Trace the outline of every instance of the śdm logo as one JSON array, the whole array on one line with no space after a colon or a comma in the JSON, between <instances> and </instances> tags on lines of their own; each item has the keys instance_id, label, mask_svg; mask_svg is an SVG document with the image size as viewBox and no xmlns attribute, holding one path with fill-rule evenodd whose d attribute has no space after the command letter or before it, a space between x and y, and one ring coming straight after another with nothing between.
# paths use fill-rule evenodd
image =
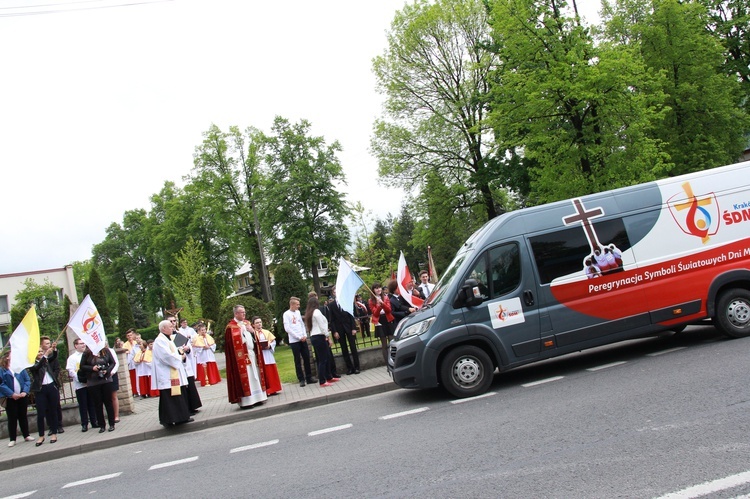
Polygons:
<instances>
[{"instance_id":1,"label":"\u015bdm logo","mask_svg":"<svg viewBox=\"0 0 750 499\"><path fill-rule=\"evenodd\" d=\"M87 317L83 321L82 325L83 333L87 334L91 334L91 331L97 328L100 323L98 316L98 310L89 308L87 311Z\"/></svg>"},{"instance_id":2,"label":"\u015bdm logo","mask_svg":"<svg viewBox=\"0 0 750 499\"><path fill-rule=\"evenodd\" d=\"M720 212L718 203L713 193L706 194L699 197L695 195L689 182L682 183L683 194L676 194L668 200L670 211L675 221L683 232L700 238L703 244L707 243L712 235L718 233L720 218Z\"/></svg>"},{"instance_id":3,"label":"\u015bdm logo","mask_svg":"<svg viewBox=\"0 0 750 499\"><path fill-rule=\"evenodd\" d=\"M498 304L498 306L495 312L496 318L502 321L505 321L508 315L508 309L502 306L502 304Z\"/></svg>"}]
</instances>

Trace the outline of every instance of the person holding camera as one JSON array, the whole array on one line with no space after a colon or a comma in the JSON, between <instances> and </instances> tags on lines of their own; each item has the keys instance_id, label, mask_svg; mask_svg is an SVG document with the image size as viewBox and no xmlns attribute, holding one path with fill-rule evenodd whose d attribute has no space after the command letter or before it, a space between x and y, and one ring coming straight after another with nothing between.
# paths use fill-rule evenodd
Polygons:
<instances>
[{"instance_id":1,"label":"person holding camera","mask_svg":"<svg viewBox=\"0 0 750 499\"><path fill-rule=\"evenodd\" d=\"M115 365L115 361L109 348L104 346L96 356L87 346L82 356L80 364L80 370L86 373L86 379L88 394L93 401L99 427L99 433L105 432L104 417L104 408L106 408L109 426L108 431L115 431L115 418L114 409L112 401L112 392L111 387L112 379L111 375Z\"/></svg>"}]
</instances>

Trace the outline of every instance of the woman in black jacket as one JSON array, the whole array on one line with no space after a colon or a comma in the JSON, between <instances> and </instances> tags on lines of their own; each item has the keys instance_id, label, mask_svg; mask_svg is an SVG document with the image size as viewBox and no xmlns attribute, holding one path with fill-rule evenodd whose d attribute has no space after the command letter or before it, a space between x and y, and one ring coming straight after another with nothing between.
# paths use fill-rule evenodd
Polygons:
<instances>
[{"instance_id":1,"label":"woman in black jacket","mask_svg":"<svg viewBox=\"0 0 750 499\"><path fill-rule=\"evenodd\" d=\"M80 370L86 374L86 379L88 394L93 401L98 421L100 422L99 433L105 432L104 423L104 409L106 406L107 414L107 419L109 423L109 432L114 431L115 427L115 418L110 385L112 382L112 371L115 365L115 361L107 347L102 348L100 352L95 356L87 346L82 356L80 364Z\"/></svg>"},{"instance_id":2,"label":"woman in black jacket","mask_svg":"<svg viewBox=\"0 0 750 499\"><path fill-rule=\"evenodd\" d=\"M37 447L43 444L45 440L45 417L50 429L50 443L55 443L57 438L59 418L57 409L59 402L59 382L53 368L57 358L56 343L52 343L48 349L40 347L35 364L28 368L29 373L32 377L31 390L33 394L37 411L37 424L39 439L35 442Z\"/></svg>"}]
</instances>

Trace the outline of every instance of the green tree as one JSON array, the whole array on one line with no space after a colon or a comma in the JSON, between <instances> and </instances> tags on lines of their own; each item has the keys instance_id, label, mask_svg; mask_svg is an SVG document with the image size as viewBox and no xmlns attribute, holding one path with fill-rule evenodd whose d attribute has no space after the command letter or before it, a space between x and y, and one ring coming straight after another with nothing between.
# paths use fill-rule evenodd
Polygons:
<instances>
[{"instance_id":1,"label":"green tree","mask_svg":"<svg viewBox=\"0 0 750 499\"><path fill-rule=\"evenodd\" d=\"M187 318L189 322L195 321L203 316L200 299L200 278L206 271L205 257L199 244L189 236L186 243L177 255L175 261L176 274L171 277L172 287L178 302L183 309L180 314L181 318Z\"/></svg>"},{"instance_id":2,"label":"green tree","mask_svg":"<svg viewBox=\"0 0 750 499\"><path fill-rule=\"evenodd\" d=\"M705 8L702 4L672 0L653 0L654 10L647 22L640 25L643 57L647 66L661 72L661 90L667 97L665 104L668 109L661 125L655 129L654 136L663 143L675 166L672 175L687 173L734 162L740 157L746 143L747 116L741 106L739 81L736 74L726 74L722 68L723 49L719 41L704 29L709 19Z\"/></svg>"},{"instance_id":3,"label":"green tree","mask_svg":"<svg viewBox=\"0 0 750 499\"><path fill-rule=\"evenodd\" d=\"M24 280L24 287L14 297L15 304L11 310L11 317L14 329L21 321L33 304L35 308L41 335L49 336L54 341L67 323L66 318L66 310L64 310L64 301L60 295L60 288L46 279L42 285L30 278Z\"/></svg>"},{"instance_id":4,"label":"green tree","mask_svg":"<svg viewBox=\"0 0 750 499\"><path fill-rule=\"evenodd\" d=\"M102 320L104 331L110 333L114 331L114 325L107 302L107 298L104 285L100 277L96 267L92 267L89 276L89 294L91 299L95 305Z\"/></svg>"},{"instance_id":5,"label":"green tree","mask_svg":"<svg viewBox=\"0 0 750 499\"><path fill-rule=\"evenodd\" d=\"M129 328L135 328L136 324L130 301L126 292L122 291L117 292L118 300L118 330L120 334L124 334Z\"/></svg>"},{"instance_id":6,"label":"green tree","mask_svg":"<svg viewBox=\"0 0 750 499\"><path fill-rule=\"evenodd\" d=\"M332 260L345 252L349 235L345 222L348 211L342 195L336 187L345 183L345 175L336 154L342 149L337 141L327 146L324 138L310 135L311 124L305 120L292 124L284 118L275 117L271 135L266 137L267 150L265 183L261 206L262 224L265 233L271 235L271 250L275 260L294 262L304 269L312 276L314 289L320 293L320 281L317 270L320 259L326 257Z\"/></svg>"},{"instance_id":7,"label":"green tree","mask_svg":"<svg viewBox=\"0 0 750 499\"><path fill-rule=\"evenodd\" d=\"M220 309L221 303L215 279L215 276L210 273L205 273L200 280L200 298L203 314L203 318L208 321L211 321L217 324L220 316Z\"/></svg>"},{"instance_id":8,"label":"green tree","mask_svg":"<svg viewBox=\"0 0 750 499\"><path fill-rule=\"evenodd\" d=\"M538 203L567 198L653 179L666 174L669 166L657 140L650 136L658 121L657 107L663 98L652 74L646 69L636 48L627 45L607 43L595 45L589 30L564 0L498 0L492 3L491 20L493 38L498 57L503 63L493 72L492 115L499 141L507 150L521 151L525 166L529 169L531 202Z\"/></svg>"},{"instance_id":9,"label":"green tree","mask_svg":"<svg viewBox=\"0 0 750 499\"><path fill-rule=\"evenodd\" d=\"M282 263L276 267L274 274L275 284L274 295L276 295L274 316L276 323L276 336L286 340L288 336L284 330L283 325L283 314L289 307L289 299L293 296L300 298L302 312L307 303L308 288L303 279L299 270L295 265L288 263Z\"/></svg>"},{"instance_id":10,"label":"green tree","mask_svg":"<svg viewBox=\"0 0 750 499\"><path fill-rule=\"evenodd\" d=\"M384 116L375 122L372 148L378 158L380 179L388 184L420 190L424 198L434 199L432 191L424 189L428 172L438 177L444 185L467 185L468 191L464 199L481 208L481 217L472 225L477 226L498 214L498 193L510 187L506 182L510 177L503 159L503 152L496 148L491 127L487 122L490 71L500 61L489 48L490 30L487 20L487 9L482 0L438 0L432 3L422 0L407 5L396 14L388 34L388 47L383 55L374 59L373 66L380 92L386 96Z\"/></svg>"},{"instance_id":11,"label":"green tree","mask_svg":"<svg viewBox=\"0 0 750 499\"><path fill-rule=\"evenodd\" d=\"M219 233L226 234L232 244L251 264L261 287L263 299L267 301L272 299L269 275L266 267L264 243L258 216L258 202L256 191L260 192L261 179L259 165L262 158L263 137L255 128L249 128L243 133L236 127L230 127L230 133L222 132L216 125L212 125L203 135L204 139L201 145L196 148L191 183L199 190L204 201L205 213L211 213L212 223L217 224Z\"/></svg>"},{"instance_id":12,"label":"green tree","mask_svg":"<svg viewBox=\"0 0 750 499\"><path fill-rule=\"evenodd\" d=\"M708 10L707 28L722 44L724 51L724 57L723 72L728 75L732 75L739 79L742 89L742 97L743 106L746 111L750 110L750 2L746 0L699 0Z\"/></svg>"}]
</instances>

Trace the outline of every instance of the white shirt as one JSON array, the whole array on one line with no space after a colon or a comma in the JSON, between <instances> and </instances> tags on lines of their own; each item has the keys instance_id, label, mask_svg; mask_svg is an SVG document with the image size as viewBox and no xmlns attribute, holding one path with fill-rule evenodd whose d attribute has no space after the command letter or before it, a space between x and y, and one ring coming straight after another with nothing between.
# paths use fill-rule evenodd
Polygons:
<instances>
[{"instance_id":1,"label":"white shirt","mask_svg":"<svg viewBox=\"0 0 750 499\"><path fill-rule=\"evenodd\" d=\"M320 311L321 310L316 309L313 313L312 318L312 329L310 332L310 336L317 335L323 335L329 337L328 322L326 318Z\"/></svg>"},{"instance_id":2,"label":"white shirt","mask_svg":"<svg viewBox=\"0 0 750 499\"><path fill-rule=\"evenodd\" d=\"M283 321L284 329L287 333L289 337L289 343L295 343L300 341L307 336L305 327L299 310L294 311L288 310L283 313Z\"/></svg>"},{"instance_id":3,"label":"white shirt","mask_svg":"<svg viewBox=\"0 0 750 499\"><path fill-rule=\"evenodd\" d=\"M68 357L66 364L66 369L70 377L73 381L73 386L76 391L82 388L86 388L86 384L78 382L77 372L80 367L80 364L82 356L82 352L76 351Z\"/></svg>"}]
</instances>

